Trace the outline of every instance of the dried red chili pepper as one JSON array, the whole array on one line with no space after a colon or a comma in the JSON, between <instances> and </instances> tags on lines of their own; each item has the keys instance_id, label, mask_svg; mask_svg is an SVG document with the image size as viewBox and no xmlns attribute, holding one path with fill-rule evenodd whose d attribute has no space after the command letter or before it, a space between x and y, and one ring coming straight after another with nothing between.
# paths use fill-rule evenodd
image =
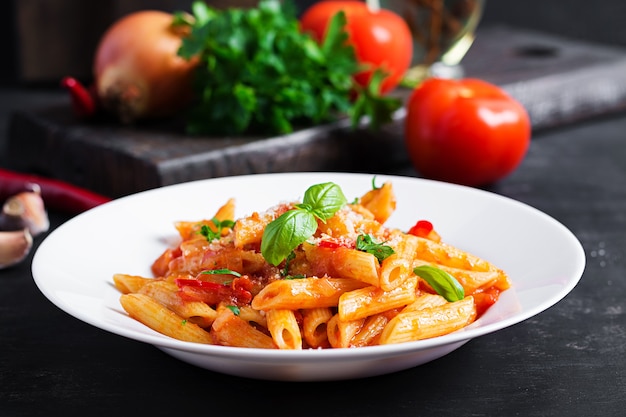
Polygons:
<instances>
[{"instance_id":1,"label":"dried red chili pepper","mask_svg":"<svg viewBox=\"0 0 626 417\"><path fill-rule=\"evenodd\" d=\"M0 201L3 201L12 196L20 192L39 188L46 207L46 208L72 214L77 214L105 203L112 200L110 198L60 180L29 174L17 172L0 168Z\"/></svg>"},{"instance_id":2,"label":"dried red chili pepper","mask_svg":"<svg viewBox=\"0 0 626 417\"><path fill-rule=\"evenodd\" d=\"M97 110L97 101L94 93L87 88L75 78L67 76L61 80L61 86L65 87L69 91L72 101L73 109L77 117L90 117L96 114Z\"/></svg>"}]
</instances>

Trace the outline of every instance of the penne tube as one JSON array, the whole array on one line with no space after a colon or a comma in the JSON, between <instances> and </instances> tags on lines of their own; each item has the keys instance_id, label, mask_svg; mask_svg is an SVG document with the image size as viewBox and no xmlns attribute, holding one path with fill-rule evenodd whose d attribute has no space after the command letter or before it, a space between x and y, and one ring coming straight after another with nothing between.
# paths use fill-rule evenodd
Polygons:
<instances>
[{"instance_id":1,"label":"penne tube","mask_svg":"<svg viewBox=\"0 0 626 417\"><path fill-rule=\"evenodd\" d=\"M201 327L206 328L210 326L217 316L217 312L204 302L196 301L185 301L179 296L178 287L175 283L169 281L159 280L155 280L143 286L137 293L149 296L167 308L173 311L180 316Z\"/></svg>"},{"instance_id":2,"label":"penne tube","mask_svg":"<svg viewBox=\"0 0 626 417\"><path fill-rule=\"evenodd\" d=\"M238 219L234 227L234 244L236 248L242 248L248 245L255 244L260 244L263 234L266 225L270 223L274 219L274 215L270 213L259 214L258 212L254 212L251 216Z\"/></svg>"},{"instance_id":3,"label":"penne tube","mask_svg":"<svg viewBox=\"0 0 626 417\"><path fill-rule=\"evenodd\" d=\"M385 182L381 187L370 190L360 198L360 204L374 214L376 221L382 224L386 222L386 221L396 209L396 200L391 182Z\"/></svg>"},{"instance_id":4,"label":"penne tube","mask_svg":"<svg viewBox=\"0 0 626 417\"><path fill-rule=\"evenodd\" d=\"M302 337L298 323L292 310L282 309L274 309L266 311L268 329L275 343L279 349L300 350L302 349Z\"/></svg>"},{"instance_id":5,"label":"penne tube","mask_svg":"<svg viewBox=\"0 0 626 417\"><path fill-rule=\"evenodd\" d=\"M379 278L379 287L386 291L390 291L401 285L408 279L413 276L411 264L407 258L401 257L397 252L384 259L380 267Z\"/></svg>"},{"instance_id":6,"label":"penne tube","mask_svg":"<svg viewBox=\"0 0 626 417\"><path fill-rule=\"evenodd\" d=\"M332 310L327 307L318 307L320 308L303 309L302 312L303 319L302 326L302 332L303 338L307 345L312 348L321 348L329 346L327 329L329 320L332 318L333 314Z\"/></svg>"},{"instance_id":7,"label":"penne tube","mask_svg":"<svg viewBox=\"0 0 626 417\"><path fill-rule=\"evenodd\" d=\"M246 305L239 307L239 317L252 325L257 328L263 328L267 329L267 320L264 312L253 309L251 306Z\"/></svg>"},{"instance_id":8,"label":"penne tube","mask_svg":"<svg viewBox=\"0 0 626 417\"><path fill-rule=\"evenodd\" d=\"M437 294L423 293L418 295L416 300L402 309L402 313L407 312L419 310L427 308L439 306L447 304L449 302L442 296Z\"/></svg>"},{"instance_id":9,"label":"penne tube","mask_svg":"<svg viewBox=\"0 0 626 417\"><path fill-rule=\"evenodd\" d=\"M474 301L472 296L468 296L462 300L437 306L406 312L402 312L392 319L389 322L383 331L379 340L380 344L400 343L425 339L444 335L460 329L471 323L476 318L476 310Z\"/></svg>"},{"instance_id":10,"label":"penne tube","mask_svg":"<svg viewBox=\"0 0 626 417\"><path fill-rule=\"evenodd\" d=\"M134 293L130 294L123 294L120 298L120 303L129 316L160 333L170 337L185 341L209 344L213 344L213 340L210 334L206 331L193 323L189 322L172 311L168 309L147 295Z\"/></svg>"},{"instance_id":11,"label":"penne tube","mask_svg":"<svg viewBox=\"0 0 626 417\"><path fill-rule=\"evenodd\" d=\"M390 291L385 291L380 288L371 286L346 292L340 297L338 305L338 313L341 320L348 321L363 318L399 307L403 307L415 301L416 297L416 292L417 278L412 278L406 280L398 287Z\"/></svg>"},{"instance_id":12,"label":"penne tube","mask_svg":"<svg viewBox=\"0 0 626 417\"><path fill-rule=\"evenodd\" d=\"M403 233L398 231L394 231L393 238L393 245L394 250L400 257L405 258L411 260L414 258L416 253L419 246L419 241L417 236L412 235Z\"/></svg>"},{"instance_id":13,"label":"penne tube","mask_svg":"<svg viewBox=\"0 0 626 417\"><path fill-rule=\"evenodd\" d=\"M250 348L275 349L277 348L272 337L256 329L246 321L235 315L229 308L220 308L216 320L212 323L211 333L220 345Z\"/></svg>"},{"instance_id":14,"label":"penne tube","mask_svg":"<svg viewBox=\"0 0 626 417\"><path fill-rule=\"evenodd\" d=\"M380 286L379 279L379 263L377 259L373 254L353 249L343 247L339 247L331 253L332 264L335 276L343 278L350 278L364 282L370 285Z\"/></svg>"},{"instance_id":15,"label":"penne tube","mask_svg":"<svg viewBox=\"0 0 626 417\"><path fill-rule=\"evenodd\" d=\"M335 314L329 321L327 328L328 339L332 348L345 348L350 347L350 343L355 334L357 334L363 325L365 319L361 319L346 321L341 320L338 314Z\"/></svg>"},{"instance_id":16,"label":"penne tube","mask_svg":"<svg viewBox=\"0 0 626 417\"><path fill-rule=\"evenodd\" d=\"M350 343L350 346L355 347L359 347L373 345L377 344L377 340L390 319L386 314L382 313L368 317L365 321L363 325L357 334L354 335Z\"/></svg>"},{"instance_id":17,"label":"penne tube","mask_svg":"<svg viewBox=\"0 0 626 417\"><path fill-rule=\"evenodd\" d=\"M154 281L154 279L135 275L123 274L118 273L113 275L113 281L116 288L123 294L134 293L139 291L139 289L148 283Z\"/></svg>"},{"instance_id":18,"label":"penne tube","mask_svg":"<svg viewBox=\"0 0 626 417\"><path fill-rule=\"evenodd\" d=\"M492 271L500 271L495 266L485 260L471 254L460 249L445 243L437 242L424 238L416 237L418 244L416 250L416 258L424 261L442 266L466 270L483 272Z\"/></svg>"},{"instance_id":19,"label":"penne tube","mask_svg":"<svg viewBox=\"0 0 626 417\"><path fill-rule=\"evenodd\" d=\"M280 279L272 282L263 288L253 299L251 304L253 308L259 310L282 309L289 309L294 310L321 307L336 307L340 296L345 292L364 287L366 284L357 280L345 278L304 278L302 279Z\"/></svg>"}]
</instances>

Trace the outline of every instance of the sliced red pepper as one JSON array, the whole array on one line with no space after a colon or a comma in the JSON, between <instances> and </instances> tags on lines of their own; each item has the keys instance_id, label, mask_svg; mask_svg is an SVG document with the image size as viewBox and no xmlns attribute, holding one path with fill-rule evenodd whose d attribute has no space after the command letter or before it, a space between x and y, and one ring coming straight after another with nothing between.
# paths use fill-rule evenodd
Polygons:
<instances>
[{"instance_id":1,"label":"sliced red pepper","mask_svg":"<svg viewBox=\"0 0 626 417\"><path fill-rule=\"evenodd\" d=\"M230 285L196 279L176 279L176 284L181 289L179 293L184 300L191 301L200 301L213 306L223 302L239 306L249 304L252 299L252 295L250 291L252 285L250 281L247 277L239 277L234 279Z\"/></svg>"},{"instance_id":2,"label":"sliced red pepper","mask_svg":"<svg viewBox=\"0 0 626 417\"><path fill-rule=\"evenodd\" d=\"M111 201L111 198L101 195L80 187L67 183L63 181L50 178L46 178L35 175L17 172L0 168L0 201L3 201L12 196L20 192L27 190L33 190L33 184L36 184L40 191L45 204L47 208L56 210L72 214L77 214L105 203Z\"/></svg>"}]
</instances>

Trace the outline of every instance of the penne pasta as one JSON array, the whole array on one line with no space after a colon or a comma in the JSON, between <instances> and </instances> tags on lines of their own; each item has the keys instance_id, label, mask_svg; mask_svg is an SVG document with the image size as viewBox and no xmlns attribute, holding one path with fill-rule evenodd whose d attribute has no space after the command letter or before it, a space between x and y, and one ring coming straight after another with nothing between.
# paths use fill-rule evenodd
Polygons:
<instances>
[{"instance_id":1,"label":"penne pasta","mask_svg":"<svg viewBox=\"0 0 626 417\"><path fill-rule=\"evenodd\" d=\"M344 278L305 278L303 279L277 280L264 287L256 296L251 303L252 307L259 310L282 309L302 309L322 307L330 307L337 306L339 297L346 292L356 289L364 287L366 284L356 280Z\"/></svg>"},{"instance_id":2,"label":"penne pasta","mask_svg":"<svg viewBox=\"0 0 626 417\"><path fill-rule=\"evenodd\" d=\"M302 350L302 336L293 310L283 309L274 309L266 311L268 329L279 349Z\"/></svg>"},{"instance_id":3,"label":"penne pasta","mask_svg":"<svg viewBox=\"0 0 626 417\"><path fill-rule=\"evenodd\" d=\"M137 293L143 294L148 296L174 312L183 318L203 328L209 327L215 319L218 313L215 310L205 303L197 301L185 301L178 295L179 289L173 282L162 280L151 280L154 281L144 285Z\"/></svg>"},{"instance_id":4,"label":"penne pasta","mask_svg":"<svg viewBox=\"0 0 626 417\"><path fill-rule=\"evenodd\" d=\"M379 263L377 259L373 254L343 247L339 247L330 255L334 276L345 278L350 278L361 281L368 284L376 286L380 286L379 273Z\"/></svg>"},{"instance_id":5,"label":"penne pasta","mask_svg":"<svg viewBox=\"0 0 626 417\"><path fill-rule=\"evenodd\" d=\"M412 270L410 261L406 258L401 257L397 252L384 260L381 265L379 276L379 287L386 291L390 291L400 286L408 279L414 277Z\"/></svg>"},{"instance_id":6,"label":"penne pasta","mask_svg":"<svg viewBox=\"0 0 626 417\"><path fill-rule=\"evenodd\" d=\"M340 296L338 306L338 313L341 320L348 321L363 318L396 308L405 306L416 300L416 292L417 278L406 279L401 286L397 287L390 291L386 291L377 287L371 286L346 292Z\"/></svg>"},{"instance_id":7,"label":"penne pasta","mask_svg":"<svg viewBox=\"0 0 626 417\"><path fill-rule=\"evenodd\" d=\"M309 347L316 348L320 348L329 347L328 334L328 323L333 315L331 308L325 307L317 307L319 308L304 309L302 312L303 319L302 326L302 331L303 339Z\"/></svg>"},{"instance_id":8,"label":"penne pasta","mask_svg":"<svg viewBox=\"0 0 626 417\"><path fill-rule=\"evenodd\" d=\"M348 203L335 183L312 185L300 201L285 202L240 218L235 218L235 200L231 197L211 216L199 221L184 220L173 223L181 239L175 246L165 249L150 265L153 277L119 273L113 275L113 283L121 294L120 303L129 316L162 334L185 341L236 347L293 350L361 347L418 340L443 335L465 327L486 311L511 284L506 273L488 261L444 242L428 220L420 220L406 232L384 225L397 207L391 182L386 182ZM416 275L414 269L424 265L430 266L420 270L421 276Z\"/></svg>"},{"instance_id":9,"label":"penne pasta","mask_svg":"<svg viewBox=\"0 0 626 417\"><path fill-rule=\"evenodd\" d=\"M209 344L213 344L213 340L210 333L198 326L186 320L162 305L147 295L134 293L136 294L123 294L120 298L120 302L125 311L133 318L154 330L170 337L185 341Z\"/></svg>"},{"instance_id":10,"label":"penne pasta","mask_svg":"<svg viewBox=\"0 0 626 417\"><path fill-rule=\"evenodd\" d=\"M135 275L122 274L118 273L113 275L113 281L115 286L121 293L125 294L138 292L144 285L155 280Z\"/></svg>"},{"instance_id":11,"label":"penne pasta","mask_svg":"<svg viewBox=\"0 0 626 417\"><path fill-rule=\"evenodd\" d=\"M277 347L272 337L255 328L246 321L235 315L229 308L222 308L212 325L212 333L219 344L227 346L268 349L276 349Z\"/></svg>"},{"instance_id":12,"label":"penne pasta","mask_svg":"<svg viewBox=\"0 0 626 417\"><path fill-rule=\"evenodd\" d=\"M362 328L353 337L350 343L350 346L355 347L360 347L378 344L378 340L382 332L390 319L388 314L382 313L368 317L364 322Z\"/></svg>"},{"instance_id":13,"label":"penne pasta","mask_svg":"<svg viewBox=\"0 0 626 417\"><path fill-rule=\"evenodd\" d=\"M360 319L345 321L340 318L338 313L331 318L328 324L327 330L329 343L334 348L345 348L350 347L351 340L359 331L362 327L365 319Z\"/></svg>"},{"instance_id":14,"label":"penne pasta","mask_svg":"<svg viewBox=\"0 0 626 417\"><path fill-rule=\"evenodd\" d=\"M380 338L379 343L383 344L400 343L425 339L447 334L460 329L464 327L474 319L476 314L476 308L472 297L468 296L462 300L441 305L423 308L400 313L389 322L383 331Z\"/></svg>"},{"instance_id":15,"label":"penne pasta","mask_svg":"<svg viewBox=\"0 0 626 417\"><path fill-rule=\"evenodd\" d=\"M386 182L379 188L372 189L361 197L360 204L374 214L375 220L381 223L385 223L386 221L396 209L396 201L391 182Z\"/></svg>"}]
</instances>

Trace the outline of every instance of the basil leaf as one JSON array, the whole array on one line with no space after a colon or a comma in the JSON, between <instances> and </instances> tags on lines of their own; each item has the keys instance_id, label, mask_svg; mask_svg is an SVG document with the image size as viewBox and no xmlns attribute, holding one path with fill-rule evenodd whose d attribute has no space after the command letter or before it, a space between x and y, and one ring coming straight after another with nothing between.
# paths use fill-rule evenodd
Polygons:
<instances>
[{"instance_id":1,"label":"basil leaf","mask_svg":"<svg viewBox=\"0 0 626 417\"><path fill-rule=\"evenodd\" d=\"M444 297L447 301L452 302L462 300L465 296L463 287L461 285L452 275L441 269L428 265L423 265L413 269L414 273L425 280L438 294Z\"/></svg>"},{"instance_id":2,"label":"basil leaf","mask_svg":"<svg viewBox=\"0 0 626 417\"><path fill-rule=\"evenodd\" d=\"M310 212L321 220L324 221L331 217L348 202L340 187L337 184L330 182L310 186L305 193L302 204L297 206Z\"/></svg>"},{"instance_id":3,"label":"basil leaf","mask_svg":"<svg viewBox=\"0 0 626 417\"><path fill-rule=\"evenodd\" d=\"M317 221L312 213L302 209L293 209L284 213L276 219L267 225L264 231L261 243L261 252L267 262L275 266L279 265L292 251L314 234L317 229Z\"/></svg>"},{"instance_id":4,"label":"basil leaf","mask_svg":"<svg viewBox=\"0 0 626 417\"><path fill-rule=\"evenodd\" d=\"M208 270L202 271L202 274L217 275L223 275L221 274L228 275L233 275L237 277L241 277L241 274L235 271L228 269L216 269L212 270Z\"/></svg>"}]
</instances>

